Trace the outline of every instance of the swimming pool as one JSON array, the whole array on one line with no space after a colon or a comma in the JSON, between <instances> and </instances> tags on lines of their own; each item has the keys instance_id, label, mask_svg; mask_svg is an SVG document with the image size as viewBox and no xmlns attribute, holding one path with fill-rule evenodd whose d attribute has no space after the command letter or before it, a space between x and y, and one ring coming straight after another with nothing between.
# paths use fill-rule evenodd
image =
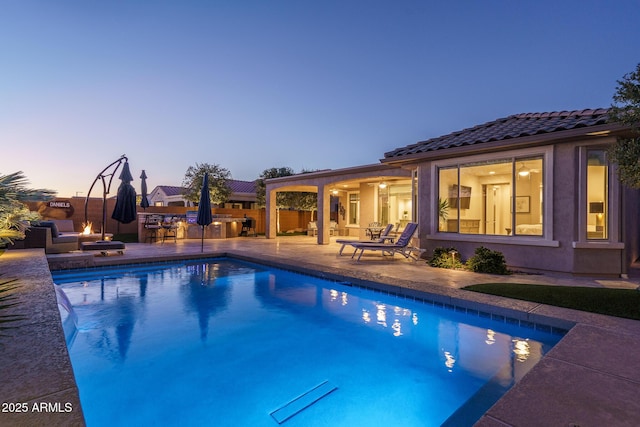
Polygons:
<instances>
[{"instance_id":1,"label":"swimming pool","mask_svg":"<svg viewBox=\"0 0 640 427\"><path fill-rule=\"evenodd\" d=\"M469 425L479 418L513 383L523 376L562 336L469 314L305 275L229 259L212 259L193 261L53 273L54 282L60 286L73 306L72 315L61 309L67 342L88 426L119 425L306 426L402 425L406 426Z\"/></svg>"}]
</instances>

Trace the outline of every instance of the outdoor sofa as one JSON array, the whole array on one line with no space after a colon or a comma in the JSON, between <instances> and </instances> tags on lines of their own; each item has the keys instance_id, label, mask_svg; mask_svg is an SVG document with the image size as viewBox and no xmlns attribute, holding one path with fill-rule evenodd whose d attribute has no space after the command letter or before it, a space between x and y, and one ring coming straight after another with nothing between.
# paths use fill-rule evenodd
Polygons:
<instances>
[{"instance_id":1,"label":"outdoor sofa","mask_svg":"<svg viewBox=\"0 0 640 427\"><path fill-rule=\"evenodd\" d=\"M77 250L79 246L79 239L77 234L61 234L58 230L56 224L51 221L40 221L26 230L24 239L14 241L14 244L9 248L17 249L44 248L47 254L63 253Z\"/></svg>"}]
</instances>

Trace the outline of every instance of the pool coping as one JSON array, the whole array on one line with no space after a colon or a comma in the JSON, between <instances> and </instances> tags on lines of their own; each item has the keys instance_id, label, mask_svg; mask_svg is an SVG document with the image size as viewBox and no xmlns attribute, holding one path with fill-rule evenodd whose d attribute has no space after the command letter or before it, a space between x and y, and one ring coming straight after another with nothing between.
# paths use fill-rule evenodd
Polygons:
<instances>
[{"instance_id":1,"label":"pool coping","mask_svg":"<svg viewBox=\"0 0 640 427\"><path fill-rule=\"evenodd\" d=\"M632 348L622 356L629 360L623 364L637 371L637 362L633 356L640 350L640 322L540 304L481 294L398 278L393 286L375 279L381 279L365 272L333 267L326 267L306 261L285 262L280 257L261 254L259 259L231 249L200 254L172 255L125 260L114 258L101 260L99 267L120 265L154 263L225 256L284 269L370 289L406 298L423 300L441 306L506 322L553 332L568 331L564 338L519 382L506 393L476 424L480 426L539 425L543 424L566 425L632 425L640 413L640 404L634 403L632 398L624 399L612 389L630 391L635 396L640 388L640 375L623 367L586 359L579 349L591 354L594 349L583 347L597 340L614 345L617 340ZM0 386L3 400L35 402L45 399L69 399L73 407L72 412L12 414L7 418L1 413L0 421L11 420L17 424L84 425L78 394L63 334L50 271L46 258L39 250L31 257L33 265L26 268L26 261L18 262L15 268L31 289L20 297L37 306L32 312L40 314L18 326L16 335L29 337L33 345L16 345L16 352L24 352L19 362L7 358L4 349L0 361L5 366L12 362L10 380ZM562 375L569 367L576 372L583 386L576 390L570 380L571 391L567 393L567 379ZM59 357L44 361L34 350L46 344L47 351ZM600 405L584 407L584 398ZM612 404L610 396L616 396L618 404ZM11 383L21 383L21 387L12 387ZM587 396L582 396L589 390L593 391ZM559 396L564 404L558 405ZM36 367L28 363L36 361Z\"/></svg>"},{"instance_id":2,"label":"pool coping","mask_svg":"<svg viewBox=\"0 0 640 427\"><path fill-rule=\"evenodd\" d=\"M0 363L3 381L0 381L0 394L4 412L0 412L0 425L23 426L85 426L79 394L67 348L48 262L43 251L36 249L9 251L2 255L0 269L1 279L18 278L17 287L13 293L17 298L18 304L5 310L3 314L23 316L22 320L9 324L13 328L4 331L6 336L0 338Z\"/></svg>"}]
</instances>

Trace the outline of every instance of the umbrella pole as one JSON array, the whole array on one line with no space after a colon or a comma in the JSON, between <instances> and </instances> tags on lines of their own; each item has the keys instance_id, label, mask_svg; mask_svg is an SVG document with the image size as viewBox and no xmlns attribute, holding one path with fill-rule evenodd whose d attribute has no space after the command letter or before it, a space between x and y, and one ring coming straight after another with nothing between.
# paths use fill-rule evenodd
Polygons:
<instances>
[{"instance_id":1,"label":"umbrella pole","mask_svg":"<svg viewBox=\"0 0 640 427\"><path fill-rule=\"evenodd\" d=\"M127 162L128 158L123 154L119 159L115 161L110 164L100 172L93 182L87 194L85 201L84 210L84 214L85 224L89 223L88 222L88 205L90 197L91 192L98 179L101 179L103 184L103 205L102 228L102 240L105 240L106 212L106 197L109 192L111 184L113 177L123 161ZM108 169L115 165L116 165L112 173L110 174L104 174ZM105 179L107 176L110 177L108 187L105 180Z\"/></svg>"},{"instance_id":2,"label":"umbrella pole","mask_svg":"<svg viewBox=\"0 0 640 427\"><path fill-rule=\"evenodd\" d=\"M102 181L103 185L103 193L102 220L101 241L105 241L106 234L105 236L106 219L107 218L106 211L106 204L107 190L104 176L101 176Z\"/></svg>"},{"instance_id":3,"label":"umbrella pole","mask_svg":"<svg viewBox=\"0 0 640 427\"><path fill-rule=\"evenodd\" d=\"M201 241L201 254L203 251L203 247L204 235L204 231L205 227L203 224L202 228Z\"/></svg>"}]
</instances>

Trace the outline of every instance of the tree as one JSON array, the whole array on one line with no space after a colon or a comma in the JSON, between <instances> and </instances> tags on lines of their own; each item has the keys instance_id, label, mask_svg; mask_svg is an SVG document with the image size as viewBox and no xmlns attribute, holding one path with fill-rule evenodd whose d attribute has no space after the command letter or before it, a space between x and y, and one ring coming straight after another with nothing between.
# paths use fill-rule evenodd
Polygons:
<instances>
[{"instance_id":1,"label":"tree","mask_svg":"<svg viewBox=\"0 0 640 427\"><path fill-rule=\"evenodd\" d=\"M38 214L31 212L23 202L30 201L43 201L51 199L55 196L55 191L44 189L31 189L27 188L28 181L21 171L7 175L0 175L0 245L6 245L16 239L24 239L24 233L28 227L28 221L39 219Z\"/></svg>"},{"instance_id":2,"label":"tree","mask_svg":"<svg viewBox=\"0 0 640 427\"><path fill-rule=\"evenodd\" d=\"M276 209L294 209L311 211L313 216L313 211L317 209L317 192L282 191L277 193L276 200ZM263 171L256 183L257 204L262 207L266 207L266 185L265 180L268 179L295 175L295 172L290 167L281 167L279 168L270 168ZM280 229L279 222L279 214L276 210L277 231ZM300 173L307 173L312 172L304 170Z\"/></svg>"},{"instance_id":3,"label":"tree","mask_svg":"<svg viewBox=\"0 0 640 427\"><path fill-rule=\"evenodd\" d=\"M622 80L617 81L618 85L614 94L609 116L609 121L622 124L630 127L632 132L631 137L619 137L616 142L608 151L609 158L617 164L618 179L628 188L640 188L640 64L638 64L635 71L625 75Z\"/></svg>"},{"instance_id":4,"label":"tree","mask_svg":"<svg viewBox=\"0 0 640 427\"><path fill-rule=\"evenodd\" d=\"M231 178L231 174L227 169L223 168L216 164L212 165L207 163L199 164L197 162L195 166L190 166L187 170L182 184L185 189L184 198L195 203L199 202L202 184L205 173L209 172L209 190L211 198L211 202L218 205L226 202L229 198L232 192L231 188L229 187L228 182Z\"/></svg>"},{"instance_id":5,"label":"tree","mask_svg":"<svg viewBox=\"0 0 640 427\"><path fill-rule=\"evenodd\" d=\"M311 211L313 221L313 213L317 210L318 204L318 194L315 192L294 192L290 194L289 199L290 206L298 210ZM314 172L313 170L303 170L299 173L304 174Z\"/></svg>"},{"instance_id":6,"label":"tree","mask_svg":"<svg viewBox=\"0 0 640 427\"><path fill-rule=\"evenodd\" d=\"M313 192L286 191L277 193L277 197L276 204L278 208L292 209L314 211L317 207L317 193ZM266 204L266 185L265 180L268 179L295 175L295 172L290 167L269 168L262 172L256 183L257 205L264 207ZM301 174L309 173L314 171L301 170Z\"/></svg>"},{"instance_id":7,"label":"tree","mask_svg":"<svg viewBox=\"0 0 640 427\"><path fill-rule=\"evenodd\" d=\"M289 167L281 167L277 168L273 168L265 169L260 175L259 179L256 182L257 205L262 207L266 206L266 185L265 180L267 179L295 175L294 171ZM287 208L291 206L289 203L289 195L285 192L281 192L277 194L276 206L279 208Z\"/></svg>"}]
</instances>

